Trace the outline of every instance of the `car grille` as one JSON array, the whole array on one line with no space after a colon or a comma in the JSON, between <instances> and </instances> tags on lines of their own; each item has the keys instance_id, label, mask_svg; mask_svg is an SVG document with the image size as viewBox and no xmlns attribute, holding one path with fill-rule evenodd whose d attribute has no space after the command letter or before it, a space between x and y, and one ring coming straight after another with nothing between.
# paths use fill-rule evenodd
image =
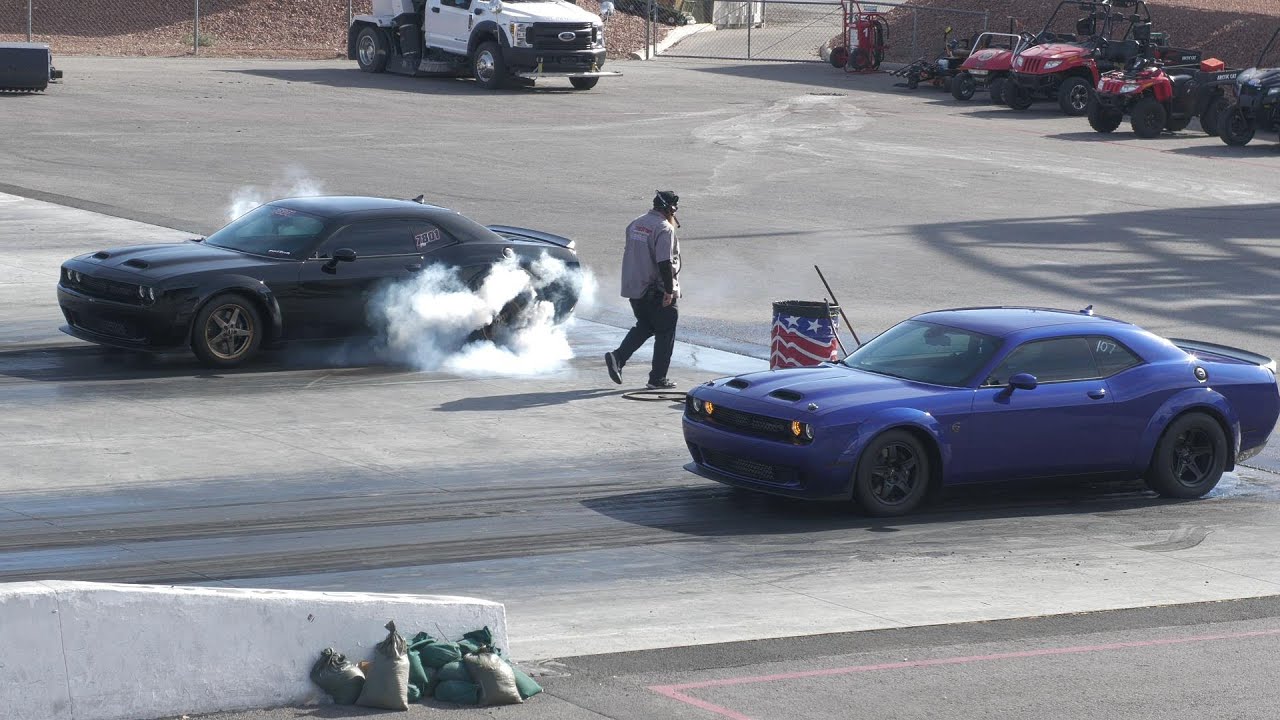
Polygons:
<instances>
[{"instance_id":1,"label":"car grille","mask_svg":"<svg viewBox=\"0 0 1280 720\"><path fill-rule=\"evenodd\" d=\"M579 50L591 49L593 45L593 27L591 23L534 23L531 30L531 42L534 49L550 51ZM573 39L565 41L560 38L560 33L574 33Z\"/></svg>"},{"instance_id":2,"label":"car grille","mask_svg":"<svg viewBox=\"0 0 1280 720\"><path fill-rule=\"evenodd\" d=\"M1017 68L1018 72L1029 73L1039 73L1044 62L1038 58L1023 58L1022 66Z\"/></svg>"},{"instance_id":3,"label":"car grille","mask_svg":"<svg viewBox=\"0 0 1280 720\"><path fill-rule=\"evenodd\" d=\"M68 323L74 327L101 335L127 340L143 340L143 335L136 323L127 319L115 317L109 315L99 316L67 311L63 311Z\"/></svg>"},{"instance_id":4,"label":"car grille","mask_svg":"<svg viewBox=\"0 0 1280 720\"><path fill-rule=\"evenodd\" d=\"M139 295L139 285L94 277L81 273L78 282L73 282L64 271L62 281L63 286L89 296L136 305L141 305L145 302Z\"/></svg>"},{"instance_id":5,"label":"car grille","mask_svg":"<svg viewBox=\"0 0 1280 720\"><path fill-rule=\"evenodd\" d=\"M712 449L702 448L701 453L704 463L711 468L728 474L769 483L790 484L797 482L799 475L794 468L779 466L735 456Z\"/></svg>"},{"instance_id":6,"label":"car grille","mask_svg":"<svg viewBox=\"0 0 1280 720\"><path fill-rule=\"evenodd\" d=\"M771 438L791 440L790 425L789 421L727 408L722 406L717 406L711 421L716 424L744 432Z\"/></svg>"}]
</instances>

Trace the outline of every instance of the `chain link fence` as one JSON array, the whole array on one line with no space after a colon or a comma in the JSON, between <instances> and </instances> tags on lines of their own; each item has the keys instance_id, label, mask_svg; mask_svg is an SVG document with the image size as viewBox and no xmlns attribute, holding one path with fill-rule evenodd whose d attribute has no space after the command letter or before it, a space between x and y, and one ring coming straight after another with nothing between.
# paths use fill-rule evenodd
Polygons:
<instances>
[{"instance_id":1,"label":"chain link fence","mask_svg":"<svg viewBox=\"0 0 1280 720\"><path fill-rule=\"evenodd\" d=\"M844 7L839 1L825 0L707 0L693 3L694 7L706 6L696 13L697 26L665 52L663 56L728 60L823 61L832 45L843 45ZM937 57L945 51L945 30L951 28L950 38L967 45L990 25L988 12L892 3L876 3L875 7L885 14L889 29L884 58L886 62L909 63L921 57ZM863 9L873 7L864 2Z\"/></svg>"},{"instance_id":2,"label":"chain link fence","mask_svg":"<svg viewBox=\"0 0 1280 720\"><path fill-rule=\"evenodd\" d=\"M352 15L371 13L371 0L135 0L0 0L0 41L31 41L49 44L54 54L125 56L242 55L262 57L332 57L345 54L346 30Z\"/></svg>"}]
</instances>

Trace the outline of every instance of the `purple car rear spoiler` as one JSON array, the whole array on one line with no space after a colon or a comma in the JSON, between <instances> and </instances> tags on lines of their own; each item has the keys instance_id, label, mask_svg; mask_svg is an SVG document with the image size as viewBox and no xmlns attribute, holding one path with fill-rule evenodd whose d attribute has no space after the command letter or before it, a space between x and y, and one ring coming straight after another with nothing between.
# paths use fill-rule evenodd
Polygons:
<instances>
[{"instance_id":1,"label":"purple car rear spoiler","mask_svg":"<svg viewBox=\"0 0 1280 720\"><path fill-rule=\"evenodd\" d=\"M1174 345L1189 353L1202 352L1221 356L1267 368L1273 372L1277 372L1277 364L1274 359L1252 352L1228 346L1205 342L1176 338L1168 338Z\"/></svg>"}]
</instances>

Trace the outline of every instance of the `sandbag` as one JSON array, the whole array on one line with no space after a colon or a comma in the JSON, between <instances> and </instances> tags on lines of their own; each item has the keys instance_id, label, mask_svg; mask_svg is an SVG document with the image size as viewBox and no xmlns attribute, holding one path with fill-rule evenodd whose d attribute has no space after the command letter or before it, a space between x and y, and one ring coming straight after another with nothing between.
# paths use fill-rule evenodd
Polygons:
<instances>
[{"instance_id":1,"label":"sandbag","mask_svg":"<svg viewBox=\"0 0 1280 720\"><path fill-rule=\"evenodd\" d=\"M396 632L394 621L389 621L386 626L389 635L375 647L372 669L367 674L364 687L357 701L358 706L392 710L408 710L408 682L410 665L404 639Z\"/></svg>"},{"instance_id":2,"label":"sandbag","mask_svg":"<svg viewBox=\"0 0 1280 720\"><path fill-rule=\"evenodd\" d=\"M314 664L310 674L311 680L331 697L338 705L353 705L361 693L366 678L358 667L350 662L333 648L327 648L322 651L320 659Z\"/></svg>"},{"instance_id":3,"label":"sandbag","mask_svg":"<svg viewBox=\"0 0 1280 720\"><path fill-rule=\"evenodd\" d=\"M427 667L438 669L449 663L461 660L462 654L456 643L440 642L432 642L422 646L418 650L422 663Z\"/></svg>"},{"instance_id":4,"label":"sandbag","mask_svg":"<svg viewBox=\"0 0 1280 720\"><path fill-rule=\"evenodd\" d=\"M478 705L480 688L474 683L456 680L439 682L435 689L434 698L439 701L465 705Z\"/></svg>"},{"instance_id":5,"label":"sandbag","mask_svg":"<svg viewBox=\"0 0 1280 720\"><path fill-rule=\"evenodd\" d=\"M479 652L483 648L487 646L485 644L476 642L470 639L464 639L457 642L458 647L463 656Z\"/></svg>"},{"instance_id":6,"label":"sandbag","mask_svg":"<svg viewBox=\"0 0 1280 720\"><path fill-rule=\"evenodd\" d=\"M414 637L407 640L407 649L411 651L419 651L425 645L435 642L434 637L425 632L419 632Z\"/></svg>"},{"instance_id":7,"label":"sandbag","mask_svg":"<svg viewBox=\"0 0 1280 720\"><path fill-rule=\"evenodd\" d=\"M414 696L415 690L418 698L426 694L429 681L426 671L421 662L419 654L413 650L409 650L407 654L409 662L409 674L408 681L410 688L410 695L409 699L411 703L416 700Z\"/></svg>"},{"instance_id":8,"label":"sandbag","mask_svg":"<svg viewBox=\"0 0 1280 720\"><path fill-rule=\"evenodd\" d=\"M485 706L515 704L523 702L512 667L500 656L487 647L483 652L466 655L464 659L465 666L480 689L479 698L480 704Z\"/></svg>"},{"instance_id":9,"label":"sandbag","mask_svg":"<svg viewBox=\"0 0 1280 720\"><path fill-rule=\"evenodd\" d=\"M475 682L469 671L467 666L461 661L455 661L442 666L437 672L436 678L439 682L443 682L452 680L470 682Z\"/></svg>"},{"instance_id":10,"label":"sandbag","mask_svg":"<svg viewBox=\"0 0 1280 720\"><path fill-rule=\"evenodd\" d=\"M512 670L518 690L522 699L527 699L543 691L543 688L536 681L513 664L508 663Z\"/></svg>"}]
</instances>

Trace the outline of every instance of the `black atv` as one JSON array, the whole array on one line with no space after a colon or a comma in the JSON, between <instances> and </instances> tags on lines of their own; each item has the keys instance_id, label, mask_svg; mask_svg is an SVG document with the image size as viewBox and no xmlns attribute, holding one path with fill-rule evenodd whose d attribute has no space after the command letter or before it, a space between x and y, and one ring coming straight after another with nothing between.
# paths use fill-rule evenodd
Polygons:
<instances>
[{"instance_id":1,"label":"black atv","mask_svg":"<svg viewBox=\"0 0 1280 720\"><path fill-rule=\"evenodd\" d=\"M1241 72L1235 81L1235 102L1223 108L1216 122L1220 137L1228 146L1244 146L1253 139L1257 131L1275 132L1280 129L1280 55L1280 48L1276 44L1280 33L1278 29L1261 53L1255 66Z\"/></svg>"}]
</instances>

